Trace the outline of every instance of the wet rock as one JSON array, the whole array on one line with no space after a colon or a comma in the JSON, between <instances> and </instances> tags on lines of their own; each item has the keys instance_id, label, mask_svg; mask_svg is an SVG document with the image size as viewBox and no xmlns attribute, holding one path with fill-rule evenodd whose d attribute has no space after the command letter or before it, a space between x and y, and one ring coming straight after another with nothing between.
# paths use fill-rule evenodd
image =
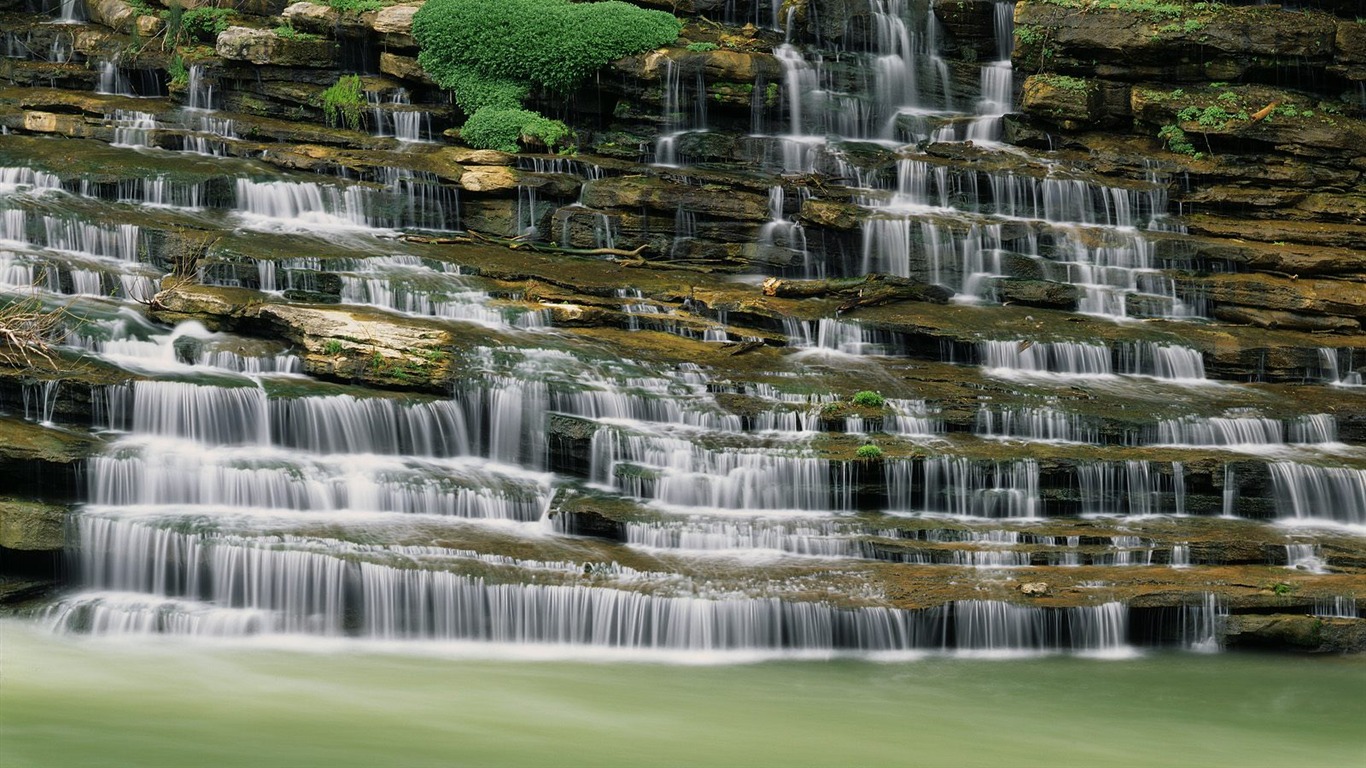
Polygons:
<instances>
[{"instance_id":1,"label":"wet rock","mask_svg":"<svg viewBox=\"0 0 1366 768\"><path fill-rule=\"evenodd\" d=\"M1267 615L1246 614L1228 616L1224 631L1224 642L1231 647L1266 648L1307 652L1358 653L1366 651L1366 620L1345 618L1325 618L1306 615L1274 614Z\"/></svg>"},{"instance_id":2,"label":"wet rock","mask_svg":"<svg viewBox=\"0 0 1366 768\"><path fill-rule=\"evenodd\" d=\"M1069 130L1076 130L1099 121L1101 117L1101 89L1094 81L1062 75L1043 74L1028 77L1023 86L1021 108L1025 113Z\"/></svg>"},{"instance_id":3,"label":"wet rock","mask_svg":"<svg viewBox=\"0 0 1366 768\"><path fill-rule=\"evenodd\" d=\"M416 57L403 56L386 51L380 52L379 67L380 71L384 74L404 80L423 83L429 85L435 85L435 81L429 76L417 61Z\"/></svg>"},{"instance_id":4,"label":"wet rock","mask_svg":"<svg viewBox=\"0 0 1366 768\"><path fill-rule=\"evenodd\" d=\"M319 68L330 68L334 66L335 52L333 42L326 40L298 39L285 39L272 30L241 27L230 27L218 36L215 50L217 55L225 59L248 62L259 65L274 65L288 67Z\"/></svg>"},{"instance_id":5,"label":"wet rock","mask_svg":"<svg viewBox=\"0 0 1366 768\"><path fill-rule=\"evenodd\" d=\"M1235 275L1214 275L1200 281L1202 289L1209 300L1217 304L1228 304L1312 315L1325 315L1360 319L1366 316L1366 292L1359 283L1311 278L1296 279L1260 274L1239 274Z\"/></svg>"},{"instance_id":6,"label":"wet rock","mask_svg":"<svg viewBox=\"0 0 1366 768\"><path fill-rule=\"evenodd\" d=\"M329 6L307 2L297 2L285 8L281 15L289 25L301 31L314 34L328 35L334 31L338 23L339 14L337 10Z\"/></svg>"},{"instance_id":7,"label":"wet rock","mask_svg":"<svg viewBox=\"0 0 1366 768\"><path fill-rule=\"evenodd\" d=\"M371 24L371 29L382 36L382 43L389 47L417 48L417 44L412 35L413 17L422 5L418 4L395 5L382 8L376 13Z\"/></svg>"},{"instance_id":8,"label":"wet rock","mask_svg":"<svg viewBox=\"0 0 1366 768\"><path fill-rule=\"evenodd\" d=\"M1036 70L1045 65L1054 71L1126 80L1233 80L1254 69L1277 65L1300 66L1313 62L1324 64L1331 60L1338 23L1332 16L1312 11L1283 12L1278 6L1243 7L1211 6L1203 10L1186 9L1175 15L1100 6L1079 9L1056 4L1027 0L1016 5L1016 69Z\"/></svg>"},{"instance_id":9,"label":"wet rock","mask_svg":"<svg viewBox=\"0 0 1366 768\"><path fill-rule=\"evenodd\" d=\"M1049 591L1049 584L1042 582L1028 582L1020 585L1019 590L1023 595L1034 597L1047 595Z\"/></svg>"},{"instance_id":10,"label":"wet rock","mask_svg":"<svg viewBox=\"0 0 1366 768\"><path fill-rule=\"evenodd\" d=\"M1004 302L1029 306L1069 310L1075 309L1082 295L1081 289L1074 285L1041 280L1004 279L996 282L996 289L999 299Z\"/></svg>"},{"instance_id":11,"label":"wet rock","mask_svg":"<svg viewBox=\"0 0 1366 768\"><path fill-rule=\"evenodd\" d=\"M113 30L122 32L130 29L137 15L135 9L130 5L122 0L87 0L86 5L87 14L92 22L100 24Z\"/></svg>"},{"instance_id":12,"label":"wet rock","mask_svg":"<svg viewBox=\"0 0 1366 768\"><path fill-rule=\"evenodd\" d=\"M0 548L28 551L46 551L61 550L66 544L65 528L68 511L66 507L8 499L0 501Z\"/></svg>"},{"instance_id":13,"label":"wet rock","mask_svg":"<svg viewBox=\"0 0 1366 768\"><path fill-rule=\"evenodd\" d=\"M851 230L857 228L867 216L867 211L859 206L847 203L817 198L810 198L803 201L800 214L801 218L813 225L838 230Z\"/></svg>"},{"instance_id":14,"label":"wet rock","mask_svg":"<svg viewBox=\"0 0 1366 768\"><path fill-rule=\"evenodd\" d=\"M1351 333L1361 330L1360 322L1346 318L1314 316L1282 311L1233 306L1223 306L1215 309L1213 314L1216 319L1228 322L1253 325L1258 327L1272 329L1283 329L1312 332L1332 332Z\"/></svg>"},{"instance_id":15,"label":"wet rock","mask_svg":"<svg viewBox=\"0 0 1366 768\"><path fill-rule=\"evenodd\" d=\"M673 214L681 208L699 215L727 219L749 221L766 221L769 217L767 200L756 194L729 189L719 185L698 186L675 184L647 176L608 177L584 184L582 203L591 208L645 208Z\"/></svg>"}]
</instances>

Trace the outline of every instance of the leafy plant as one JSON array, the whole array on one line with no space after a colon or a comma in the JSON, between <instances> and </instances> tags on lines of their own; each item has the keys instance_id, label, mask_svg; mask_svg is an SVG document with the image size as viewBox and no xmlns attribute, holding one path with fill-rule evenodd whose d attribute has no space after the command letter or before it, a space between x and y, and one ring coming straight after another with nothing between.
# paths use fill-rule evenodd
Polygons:
<instances>
[{"instance_id":1,"label":"leafy plant","mask_svg":"<svg viewBox=\"0 0 1366 768\"><path fill-rule=\"evenodd\" d=\"M866 444L861 446L857 449L855 454L857 458L867 460L878 459L883 456L883 451L879 446L871 444Z\"/></svg>"},{"instance_id":2,"label":"leafy plant","mask_svg":"<svg viewBox=\"0 0 1366 768\"><path fill-rule=\"evenodd\" d=\"M456 102L470 117L460 135L471 146L516 151L517 137L528 136L550 146L570 135L563 124L520 108L533 86L565 94L610 61L674 42L682 28L680 22L669 13L643 9L618 0L574 4L568 0L430 0L414 16L413 34L420 44L419 62L438 84L454 92ZM486 109L492 114L479 116Z\"/></svg>"},{"instance_id":3,"label":"leafy plant","mask_svg":"<svg viewBox=\"0 0 1366 768\"><path fill-rule=\"evenodd\" d=\"M882 408L885 404L885 399L881 394L871 391L860 391L855 394L852 399L853 404L858 406L876 408Z\"/></svg>"},{"instance_id":4,"label":"leafy plant","mask_svg":"<svg viewBox=\"0 0 1366 768\"><path fill-rule=\"evenodd\" d=\"M175 53L170 59L167 66L167 72L169 76L171 85L177 88L184 88L188 86L189 80L189 71L179 53Z\"/></svg>"},{"instance_id":5,"label":"leafy plant","mask_svg":"<svg viewBox=\"0 0 1366 768\"><path fill-rule=\"evenodd\" d=\"M292 23L287 23L276 26L272 31L279 37L283 39L301 41L318 40L322 38L315 34L297 31L292 25Z\"/></svg>"},{"instance_id":6,"label":"leafy plant","mask_svg":"<svg viewBox=\"0 0 1366 768\"><path fill-rule=\"evenodd\" d=\"M1189 140L1185 132L1178 126L1174 124L1168 124L1159 130L1158 137L1166 146L1172 152L1198 157L1199 154Z\"/></svg>"},{"instance_id":7,"label":"leafy plant","mask_svg":"<svg viewBox=\"0 0 1366 768\"><path fill-rule=\"evenodd\" d=\"M708 52L718 50L718 46L714 43L710 42L694 42L687 45L686 49L691 52Z\"/></svg>"},{"instance_id":8,"label":"leafy plant","mask_svg":"<svg viewBox=\"0 0 1366 768\"><path fill-rule=\"evenodd\" d=\"M187 40L202 42L212 42L231 25L237 12L230 8L201 7L182 11L179 21L179 28ZM176 12L175 5L166 14L169 29L171 25L171 18Z\"/></svg>"},{"instance_id":9,"label":"leafy plant","mask_svg":"<svg viewBox=\"0 0 1366 768\"><path fill-rule=\"evenodd\" d=\"M460 129L461 138L471 146L516 153L519 149L519 141L525 137L548 147L555 147L570 135L570 130L563 122L546 118L534 111L518 109L483 108L474 113Z\"/></svg>"},{"instance_id":10,"label":"leafy plant","mask_svg":"<svg viewBox=\"0 0 1366 768\"><path fill-rule=\"evenodd\" d=\"M359 13L376 11L384 7L385 4L379 0L326 0L326 5L336 10L343 12L354 12Z\"/></svg>"},{"instance_id":11,"label":"leafy plant","mask_svg":"<svg viewBox=\"0 0 1366 768\"><path fill-rule=\"evenodd\" d=\"M342 353L342 345L340 341L336 339L329 339L323 346L323 353L330 356L336 356Z\"/></svg>"},{"instance_id":12,"label":"leafy plant","mask_svg":"<svg viewBox=\"0 0 1366 768\"><path fill-rule=\"evenodd\" d=\"M354 130L360 130L362 114L366 104L362 91L360 78L354 74L340 78L335 84L324 91L321 96L324 116L330 126L344 126Z\"/></svg>"}]
</instances>

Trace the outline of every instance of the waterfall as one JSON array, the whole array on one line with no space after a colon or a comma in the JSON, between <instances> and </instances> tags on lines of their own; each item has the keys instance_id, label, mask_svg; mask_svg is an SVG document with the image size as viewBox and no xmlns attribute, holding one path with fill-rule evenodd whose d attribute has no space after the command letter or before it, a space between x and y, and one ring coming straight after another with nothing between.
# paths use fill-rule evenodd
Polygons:
<instances>
[{"instance_id":1,"label":"waterfall","mask_svg":"<svg viewBox=\"0 0 1366 768\"><path fill-rule=\"evenodd\" d=\"M1094 426L1086 423L1079 415L1048 407L1034 408L979 408L975 420L974 432L981 436L1036 441L1094 443L1099 442L1099 430Z\"/></svg>"},{"instance_id":2,"label":"waterfall","mask_svg":"<svg viewBox=\"0 0 1366 768\"><path fill-rule=\"evenodd\" d=\"M1185 494L1183 469L1176 463L1170 464L1170 473L1161 472L1161 462L1131 460L1123 462L1099 462L1080 464L1076 470L1080 494L1081 514L1088 515L1144 516L1162 514L1185 514Z\"/></svg>"},{"instance_id":3,"label":"waterfall","mask_svg":"<svg viewBox=\"0 0 1366 768\"><path fill-rule=\"evenodd\" d=\"M889 505L892 512L921 512L983 518L1033 518L1041 516L1039 465L1035 460L1028 459L1006 462L988 462L959 457L940 456L916 460L887 461L886 471Z\"/></svg>"},{"instance_id":4,"label":"waterfall","mask_svg":"<svg viewBox=\"0 0 1366 768\"><path fill-rule=\"evenodd\" d=\"M111 119L115 125L113 146L132 147L150 147L151 132L161 127L156 120L155 115L145 112L136 111L116 110Z\"/></svg>"},{"instance_id":5,"label":"waterfall","mask_svg":"<svg viewBox=\"0 0 1366 768\"><path fill-rule=\"evenodd\" d=\"M1336 467L1324 467L1288 462L1268 463L1277 510L1279 517L1359 525L1366 524L1366 470Z\"/></svg>"}]
</instances>

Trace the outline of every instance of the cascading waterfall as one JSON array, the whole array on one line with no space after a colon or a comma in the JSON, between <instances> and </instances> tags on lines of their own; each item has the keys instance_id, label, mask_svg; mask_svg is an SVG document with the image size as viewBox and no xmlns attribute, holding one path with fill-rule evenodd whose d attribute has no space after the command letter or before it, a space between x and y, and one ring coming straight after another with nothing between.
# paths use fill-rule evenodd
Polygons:
<instances>
[{"instance_id":1,"label":"cascading waterfall","mask_svg":"<svg viewBox=\"0 0 1366 768\"><path fill-rule=\"evenodd\" d=\"M917 512L988 518L1033 518L1041 516L1039 465L1032 459L1004 462L987 462L960 457L940 456L917 460L901 460L888 462L886 469L889 510L894 513Z\"/></svg>"},{"instance_id":2,"label":"cascading waterfall","mask_svg":"<svg viewBox=\"0 0 1366 768\"><path fill-rule=\"evenodd\" d=\"M1185 515L1185 484L1182 464L1178 462L1168 464L1169 472L1162 472L1162 463L1131 460L1123 462L1101 462L1081 464L1076 470L1080 494L1080 512L1085 515L1106 515L1141 516L1163 514Z\"/></svg>"},{"instance_id":3,"label":"cascading waterfall","mask_svg":"<svg viewBox=\"0 0 1366 768\"><path fill-rule=\"evenodd\" d=\"M1288 462L1268 463L1278 516L1285 518L1361 525L1366 524L1366 470L1340 467L1324 467Z\"/></svg>"}]
</instances>

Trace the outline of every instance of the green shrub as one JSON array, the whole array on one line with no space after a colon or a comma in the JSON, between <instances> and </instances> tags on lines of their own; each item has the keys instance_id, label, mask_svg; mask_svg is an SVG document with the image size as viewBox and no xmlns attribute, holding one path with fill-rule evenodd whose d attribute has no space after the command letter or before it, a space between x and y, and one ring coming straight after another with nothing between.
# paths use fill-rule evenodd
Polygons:
<instances>
[{"instance_id":1,"label":"green shrub","mask_svg":"<svg viewBox=\"0 0 1366 768\"><path fill-rule=\"evenodd\" d=\"M464 142L473 147L518 151L517 140L524 136L552 147L571 136L566 125L521 108L533 86L566 93L610 61L674 42L682 28L680 22L669 13L643 9L618 0L577 4L566 0L429 0L414 17L413 34L420 44L419 62L438 84L454 92L455 101L470 118L460 132Z\"/></svg>"},{"instance_id":2,"label":"green shrub","mask_svg":"<svg viewBox=\"0 0 1366 768\"><path fill-rule=\"evenodd\" d=\"M573 3L568 0L429 0L414 17L413 33L421 47L419 62L442 87L455 88L458 68L473 67L485 75L524 82L566 92L607 63L627 55L663 46L677 39L682 24L668 13L643 9L618 0L589 3Z\"/></svg>"},{"instance_id":3,"label":"green shrub","mask_svg":"<svg viewBox=\"0 0 1366 768\"><path fill-rule=\"evenodd\" d=\"M878 393L871 391L860 391L855 394L852 399L853 404L865 407L882 408L885 404L885 400L883 396Z\"/></svg>"},{"instance_id":4,"label":"green shrub","mask_svg":"<svg viewBox=\"0 0 1366 768\"><path fill-rule=\"evenodd\" d=\"M708 52L717 50L718 46L714 43L710 42L694 42L687 45L686 49L691 52Z\"/></svg>"},{"instance_id":5,"label":"green shrub","mask_svg":"<svg viewBox=\"0 0 1366 768\"><path fill-rule=\"evenodd\" d=\"M460 130L462 140L471 147L516 153L519 149L519 140L523 137L532 138L550 149L563 142L571 133L563 122L548 119L533 111L522 109L502 109L490 107L478 110L471 116Z\"/></svg>"},{"instance_id":6,"label":"green shrub","mask_svg":"<svg viewBox=\"0 0 1366 768\"><path fill-rule=\"evenodd\" d=\"M459 67L452 71L454 96L457 104L468 115L472 115L479 110L486 107L496 109L518 109L529 92L529 87L516 81L481 74L478 70L472 67Z\"/></svg>"},{"instance_id":7,"label":"green shrub","mask_svg":"<svg viewBox=\"0 0 1366 768\"><path fill-rule=\"evenodd\" d=\"M188 38L202 42L212 42L216 40L217 36L230 26L236 13L232 8L224 8L203 7L185 10L180 18L180 28Z\"/></svg>"},{"instance_id":8,"label":"green shrub","mask_svg":"<svg viewBox=\"0 0 1366 768\"><path fill-rule=\"evenodd\" d=\"M331 126L344 126L354 130L360 130L361 120L366 104L361 88L360 78L355 75L341 77L337 82L322 93L322 106L327 123Z\"/></svg>"},{"instance_id":9,"label":"green shrub","mask_svg":"<svg viewBox=\"0 0 1366 768\"><path fill-rule=\"evenodd\" d=\"M859 447L856 452L856 458L868 460L882 458L883 452L881 448L875 445L867 444Z\"/></svg>"},{"instance_id":10,"label":"green shrub","mask_svg":"<svg viewBox=\"0 0 1366 768\"><path fill-rule=\"evenodd\" d=\"M372 11L376 11L384 7L384 3L379 0L326 0L326 5L336 10L343 12L356 12L360 13Z\"/></svg>"}]
</instances>

